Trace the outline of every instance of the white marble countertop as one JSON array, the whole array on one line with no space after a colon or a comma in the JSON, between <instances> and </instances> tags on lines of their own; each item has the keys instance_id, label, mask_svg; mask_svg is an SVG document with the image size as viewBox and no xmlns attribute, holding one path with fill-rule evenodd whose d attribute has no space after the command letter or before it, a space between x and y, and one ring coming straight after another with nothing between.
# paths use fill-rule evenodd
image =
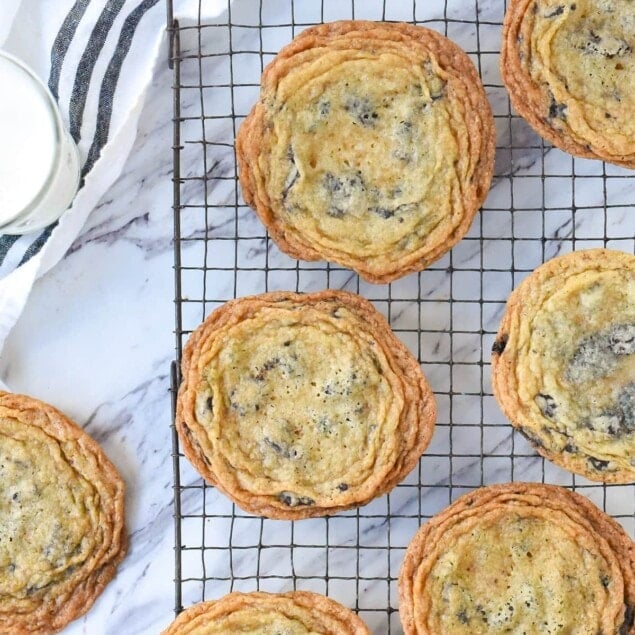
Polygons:
<instances>
[{"instance_id":1,"label":"white marble countertop","mask_svg":"<svg viewBox=\"0 0 635 635\"><path fill-rule=\"evenodd\" d=\"M0 364L0 378L14 390L48 401L65 412L101 443L128 483L127 522L131 538L129 552L117 575L88 614L69 626L65 634L156 634L174 618L174 568L169 373L174 354L174 336L171 151L172 135L172 73L161 59L146 101L137 140L123 174L104 197L66 257L36 284L21 319L9 337ZM420 344L413 344L405 330L402 337L416 350L419 345L423 366L440 398L439 426L430 452L442 454L454 437L454 452L460 452L461 439L452 436L450 418L469 420L463 400L474 390L463 388L460 364L454 367L454 392L448 396L445 375L449 362L475 361L481 372L483 391L489 392L489 349L511 281L509 273L492 271L479 283L479 268L505 269L513 252L517 269L515 283L545 257L570 249L572 236L578 237L577 248L602 244L604 213L597 198L605 168L600 162L575 160L557 151L517 150L513 157L514 173L530 178L514 180L515 219L508 210L510 180L498 178L466 241L428 271L392 285L392 297L402 299L391 315L393 326L404 328L417 320L416 296L425 297L425 332ZM614 197L625 202L607 213L609 235L635 236L635 216L625 207L633 201L635 181L616 178ZM548 240L511 244L510 236L540 237L543 230L541 216L530 203L543 168L550 174L545 191L555 209L547 214L544 230ZM505 481L506 467L498 474L495 461L484 466L466 460L461 470L455 463L456 495L461 494L461 476L487 482ZM635 503L635 488L627 485L607 502L614 513L631 514ZM515 480L539 480L536 459L518 459L514 473ZM388 286L362 285L358 288L384 311ZM453 317L454 328L464 332L451 343L447 332L448 298L464 300ZM484 306L479 316L485 332L475 333L469 323L481 296L499 303ZM502 417L490 397L484 399L479 417L501 424ZM496 448L511 442L510 428L495 428L498 437L485 438L486 447ZM575 202L582 209L571 219L571 167L580 175L587 174L597 179L576 179ZM299 286L305 290L325 286L321 272L307 272ZM430 457L427 463L438 483L446 479L443 460ZM491 61L483 60L485 83L496 84L497 62L494 55ZM406 521L392 530L405 544L417 526ZM457 23L454 37L468 49L472 28ZM269 245L270 262L295 268L295 263ZM335 271L331 283L357 291L356 281ZM336 599L355 607L355 599L333 584L330 589ZM567 474L547 467L550 482L571 483ZM183 112L196 110L196 90L183 98ZM212 295L231 294L231 283L219 279ZM487 88L496 110L505 98L501 89ZM201 590L184 588L184 605L200 599ZM515 133L533 144L538 139L521 123ZM619 240L608 245L633 252L633 240ZM499 175L510 169L509 159L499 157L497 168ZM269 288L284 287L289 278L281 273ZM368 619L377 634L386 629L371 614ZM603 489L596 487L588 494L601 505ZM504 126L499 126L499 144L509 143ZM254 217L247 221L256 236L261 232ZM418 496L403 502L402 510L418 504ZM259 282L238 292L265 290ZM624 518L624 525L633 535L633 518ZM197 172L186 153L184 169ZM624 175L628 172L607 166L608 174ZM199 502L189 497L186 507L196 510ZM392 632L400 632L395 615L391 616ZM431 502L432 513L448 502ZM243 45L259 35L244 33ZM385 606L386 591L375 601ZM274 529L285 535L288 523ZM192 329L200 316L184 325ZM371 583L362 588L373 597ZM293 268L292 285L300 281ZM225 264L234 263L233 249ZM381 503L372 509L385 514ZM291 588L281 579L279 589ZM389 571L394 578L398 562Z\"/></svg>"}]
</instances>

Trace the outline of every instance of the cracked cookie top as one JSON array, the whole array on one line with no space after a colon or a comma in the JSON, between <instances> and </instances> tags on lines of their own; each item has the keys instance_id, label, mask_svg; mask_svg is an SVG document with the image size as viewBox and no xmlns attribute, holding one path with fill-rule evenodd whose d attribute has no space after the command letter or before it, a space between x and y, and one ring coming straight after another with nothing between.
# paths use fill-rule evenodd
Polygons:
<instances>
[{"instance_id":1,"label":"cracked cookie top","mask_svg":"<svg viewBox=\"0 0 635 635\"><path fill-rule=\"evenodd\" d=\"M386 282L422 269L445 253L465 234L489 187L493 166L495 132L492 114L477 72L466 54L448 39L429 29L402 24L356 21L342 21L307 29L279 53L263 74L260 98L239 130L236 145L243 197L256 211L281 249L296 258L307 260L327 259L353 269L370 282Z\"/></svg>"},{"instance_id":2,"label":"cracked cookie top","mask_svg":"<svg viewBox=\"0 0 635 635\"><path fill-rule=\"evenodd\" d=\"M501 72L515 109L544 137L561 149L577 156L600 159L631 168L635 167L635 6L631 0L511 0L505 17L501 58Z\"/></svg>"},{"instance_id":3,"label":"cracked cookie top","mask_svg":"<svg viewBox=\"0 0 635 635\"><path fill-rule=\"evenodd\" d=\"M365 299L347 292L327 291L313 294L273 293L233 300L214 312L192 335L183 354L183 381L178 395L177 428L185 453L199 472L247 511L274 518L298 518L323 515L363 503L389 490L411 470L431 438L435 417L435 401L417 361L395 337L384 318Z\"/></svg>"},{"instance_id":4,"label":"cracked cookie top","mask_svg":"<svg viewBox=\"0 0 635 635\"><path fill-rule=\"evenodd\" d=\"M510 296L494 347L492 360L494 393L505 413L543 456L568 469L594 480L610 482L635 482L635 256L602 248L577 252L553 259L540 267L519 285Z\"/></svg>"},{"instance_id":5,"label":"cracked cookie top","mask_svg":"<svg viewBox=\"0 0 635 635\"><path fill-rule=\"evenodd\" d=\"M582 496L556 486L527 483L511 483L480 488L461 497L419 529L407 549L399 578L399 609L405 635L493 635L507 633L523 633L527 635L575 633L579 635L632 635L635 631L635 546L620 525Z\"/></svg>"},{"instance_id":6,"label":"cracked cookie top","mask_svg":"<svg viewBox=\"0 0 635 635\"><path fill-rule=\"evenodd\" d=\"M300 591L286 593L274 594L260 592L244 593L231 593L216 601L210 601L197 604L186 610L164 631L163 635L232 635L236 633L255 635L352 635L370 635L369 631L361 619L354 613L337 602L320 594Z\"/></svg>"},{"instance_id":7,"label":"cracked cookie top","mask_svg":"<svg viewBox=\"0 0 635 635\"><path fill-rule=\"evenodd\" d=\"M25 396L0 392L0 632L10 635L41 634L56 632L87 611L112 577L125 552L127 542L124 527L124 483L99 446L75 424L49 405Z\"/></svg>"}]
</instances>

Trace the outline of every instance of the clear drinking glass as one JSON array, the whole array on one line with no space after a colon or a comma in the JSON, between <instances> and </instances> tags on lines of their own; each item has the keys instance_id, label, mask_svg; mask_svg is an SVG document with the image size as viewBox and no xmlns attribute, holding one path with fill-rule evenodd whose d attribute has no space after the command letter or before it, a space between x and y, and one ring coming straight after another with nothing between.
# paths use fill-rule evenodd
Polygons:
<instances>
[{"instance_id":1,"label":"clear drinking glass","mask_svg":"<svg viewBox=\"0 0 635 635\"><path fill-rule=\"evenodd\" d=\"M22 234L42 229L60 217L73 200L78 187L80 171L78 150L74 142L64 127L55 100L46 86L27 65L9 53L0 50L0 234Z\"/></svg>"}]
</instances>

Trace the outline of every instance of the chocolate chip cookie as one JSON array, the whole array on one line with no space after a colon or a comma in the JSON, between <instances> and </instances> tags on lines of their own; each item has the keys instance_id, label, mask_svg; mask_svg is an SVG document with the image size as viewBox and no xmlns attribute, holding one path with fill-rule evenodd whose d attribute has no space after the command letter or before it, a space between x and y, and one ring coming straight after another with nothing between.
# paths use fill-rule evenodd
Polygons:
<instances>
[{"instance_id":1,"label":"chocolate chip cookie","mask_svg":"<svg viewBox=\"0 0 635 635\"><path fill-rule=\"evenodd\" d=\"M494 393L501 407L512 423L525 435L540 454L563 467L593 480L619 483L635 481L635 255L606 249L593 249L573 253L556 258L539 267L515 289L509 298L493 349L492 364Z\"/></svg>"},{"instance_id":2,"label":"chocolate chip cookie","mask_svg":"<svg viewBox=\"0 0 635 635\"><path fill-rule=\"evenodd\" d=\"M434 397L416 359L394 335L385 319L363 297L340 291L325 291L306 295L283 292L270 293L233 300L212 313L191 336L183 352L182 379L177 402L176 425L183 451L199 473L246 511L271 518L294 519L325 515L365 503L393 488L413 468L432 437L436 413Z\"/></svg>"},{"instance_id":3,"label":"chocolate chip cookie","mask_svg":"<svg viewBox=\"0 0 635 635\"><path fill-rule=\"evenodd\" d=\"M492 113L477 71L467 55L454 43L431 29L403 24L343 20L306 29L276 56L263 73L260 99L238 131L236 147L243 198L254 209L277 244L285 253L302 260L327 260L349 267L371 282L383 283L423 269L453 247L466 233L489 188L493 169L495 132Z\"/></svg>"},{"instance_id":4,"label":"chocolate chip cookie","mask_svg":"<svg viewBox=\"0 0 635 635\"><path fill-rule=\"evenodd\" d=\"M635 168L635 10L632 0L510 0L504 22L501 56L501 73L515 110L543 137L562 150L576 156L600 159L630 168Z\"/></svg>"},{"instance_id":5,"label":"chocolate chip cookie","mask_svg":"<svg viewBox=\"0 0 635 635\"><path fill-rule=\"evenodd\" d=\"M125 554L127 542L124 525L124 483L97 443L64 415L49 405L26 396L0 392L0 632L6 635L47 634L57 632L89 609L111 579Z\"/></svg>"},{"instance_id":6,"label":"chocolate chip cookie","mask_svg":"<svg viewBox=\"0 0 635 635\"><path fill-rule=\"evenodd\" d=\"M463 496L420 528L408 547L399 578L399 611L405 635L493 635L501 633L554 634L575 633L629 635L635 634L635 546L622 527L583 496L555 486L527 483L512 483L481 488Z\"/></svg>"}]
</instances>

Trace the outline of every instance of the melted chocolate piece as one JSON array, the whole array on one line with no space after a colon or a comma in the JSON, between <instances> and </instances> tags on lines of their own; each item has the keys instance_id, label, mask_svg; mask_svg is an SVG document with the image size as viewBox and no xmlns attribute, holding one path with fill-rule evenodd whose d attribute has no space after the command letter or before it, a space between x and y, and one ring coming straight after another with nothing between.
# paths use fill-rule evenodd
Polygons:
<instances>
[{"instance_id":1,"label":"melted chocolate piece","mask_svg":"<svg viewBox=\"0 0 635 635\"><path fill-rule=\"evenodd\" d=\"M303 506L308 506L313 505L315 501L309 497L298 496L292 492L281 492L278 496L278 500L284 504L290 507Z\"/></svg>"},{"instance_id":2,"label":"melted chocolate piece","mask_svg":"<svg viewBox=\"0 0 635 635\"><path fill-rule=\"evenodd\" d=\"M379 116L375 110L369 98L350 97L346 102L344 108L349 113L361 124L366 127L373 127Z\"/></svg>"},{"instance_id":3,"label":"melted chocolate piece","mask_svg":"<svg viewBox=\"0 0 635 635\"><path fill-rule=\"evenodd\" d=\"M601 460L594 457L588 457L588 461L593 468L598 471L606 471L609 466L609 461Z\"/></svg>"},{"instance_id":4,"label":"melted chocolate piece","mask_svg":"<svg viewBox=\"0 0 635 635\"><path fill-rule=\"evenodd\" d=\"M500 355L504 351L507 344L509 338L509 334L503 334L499 339L495 340L492 346L492 353Z\"/></svg>"},{"instance_id":5,"label":"melted chocolate piece","mask_svg":"<svg viewBox=\"0 0 635 635\"><path fill-rule=\"evenodd\" d=\"M550 13L549 14L545 14L544 18L553 18L563 14L565 9L566 8L562 5L561 5L557 7Z\"/></svg>"},{"instance_id":6,"label":"melted chocolate piece","mask_svg":"<svg viewBox=\"0 0 635 635\"><path fill-rule=\"evenodd\" d=\"M547 394L540 393L536 396L535 400L541 412L544 416L549 418L553 418L555 414L557 409L557 405L555 401L552 396Z\"/></svg>"}]
</instances>

